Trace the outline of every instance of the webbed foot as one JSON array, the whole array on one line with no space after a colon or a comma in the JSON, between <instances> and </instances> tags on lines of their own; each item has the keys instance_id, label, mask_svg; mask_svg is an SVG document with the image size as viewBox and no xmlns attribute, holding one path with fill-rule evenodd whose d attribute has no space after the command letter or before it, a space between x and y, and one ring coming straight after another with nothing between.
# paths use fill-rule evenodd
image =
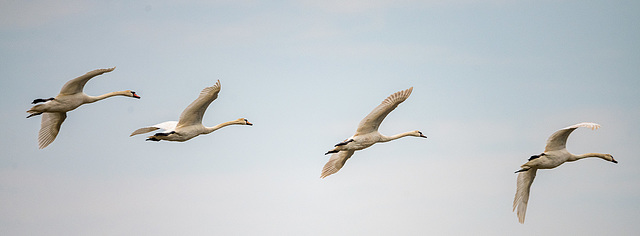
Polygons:
<instances>
[{"instance_id":1,"label":"webbed foot","mask_svg":"<svg viewBox=\"0 0 640 236\"><path fill-rule=\"evenodd\" d=\"M41 112L37 113L33 113L26 117L27 118L29 118L35 116L40 115L44 112Z\"/></svg>"},{"instance_id":2,"label":"webbed foot","mask_svg":"<svg viewBox=\"0 0 640 236\"><path fill-rule=\"evenodd\" d=\"M36 104L38 103L50 101L55 99L53 98L49 98L47 99L37 99L33 100L32 104Z\"/></svg>"},{"instance_id":3,"label":"webbed foot","mask_svg":"<svg viewBox=\"0 0 640 236\"><path fill-rule=\"evenodd\" d=\"M147 138L145 141L156 141L157 142L161 140L159 139L158 139L152 136L152 137Z\"/></svg>"},{"instance_id":4,"label":"webbed foot","mask_svg":"<svg viewBox=\"0 0 640 236\"><path fill-rule=\"evenodd\" d=\"M545 155L545 153L542 153L538 155L534 155L529 158L528 161L530 161Z\"/></svg>"},{"instance_id":5,"label":"webbed foot","mask_svg":"<svg viewBox=\"0 0 640 236\"><path fill-rule=\"evenodd\" d=\"M153 136L167 136L171 134L175 134L177 132L173 131L170 131L172 132L164 133L157 133Z\"/></svg>"},{"instance_id":6,"label":"webbed foot","mask_svg":"<svg viewBox=\"0 0 640 236\"><path fill-rule=\"evenodd\" d=\"M354 139L351 139L347 140L343 142L339 143L334 146L335 147L346 145L349 143L354 141Z\"/></svg>"},{"instance_id":7,"label":"webbed foot","mask_svg":"<svg viewBox=\"0 0 640 236\"><path fill-rule=\"evenodd\" d=\"M325 155L333 153L337 153L340 151L334 150L330 150L332 151L327 151L329 152L325 153Z\"/></svg>"}]
</instances>

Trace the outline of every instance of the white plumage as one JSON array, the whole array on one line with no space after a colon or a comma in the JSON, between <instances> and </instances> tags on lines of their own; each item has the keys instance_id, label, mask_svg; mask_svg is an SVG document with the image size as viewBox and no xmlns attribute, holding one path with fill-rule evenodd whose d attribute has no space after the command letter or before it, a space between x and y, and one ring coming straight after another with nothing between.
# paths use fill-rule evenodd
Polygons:
<instances>
[{"instance_id":1,"label":"white plumage","mask_svg":"<svg viewBox=\"0 0 640 236\"><path fill-rule=\"evenodd\" d=\"M39 103L26 112L30 114L27 118L42 114L41 128L39 132L38 140L39 148L42 149L46 147L55 140L60 130L61 125L66 118L66 112L71 111L84 104L91 103L113 96L124 96L136 98L140 98L135 92L128 90L108 93L98 96L88 96L83 91L85 84L92 78L101 74L113 71L116 67L105 69L97 69L89 72L81 76L71 80L64 84L60 92L55 98L43 99L37 99L33 101L33 104Z\"/></svg>"},{"instance_id":2,"label":"white plumage","mask_svg":"<svg viewBox=\"0 0 640 236\"><path fill-rule=\"evenodd\" d=\"M569 153L566 149L566 142L571 132L580 127L591 128L593 131L601 126L595 123L580 123L559 130L554 133L548 138L545 150L542 154L532 156L527 163L522 165L517 178L517 188L513 204L513 211L516 211L520 223L524 223L527 206L530 193L530 188L536 175L537 169L552 169L566 162L570 162L589 157L597 157L611 162L618 163L611 154L589 153L577 155Z\"/></svg>"},{"instance_id":3,"label":"white plumage","mask_svg":"<svg viewBox=\"0 0 640 236\"><path fill-rule=\"evenodd\" d=\"M202 123L203 116L209 105L217 98L221 88L219 79L214 86L204 88L200 93L197 99L192 102L180 115L179 121L169 121L157 124L149 127L144 127L136 130L129 136L132 136L161 129L165 130L147 138L148 141L158 141L162 140L171 141L184 142L202 134L208 134L216 130L229 125L252 125L247 119L243 118L227 122L211 127L205 127Z\"/></svg>"},{"instance_id":4,"label":"white plumage","mask_svg":"<svg viewBox=\"0 0 640 236\"><path fill-rule=\"evenodd\" d=\"M340 143L336 144L334 149L330 150L325 154L334 153L324 167L321 174L321 178L324 178L339 171L356 150L361 150L379 142L386 142L403 137L410 136L422 137L427 138L419 131L412 131L390 136L384 136L378 132L378 128L386 116L409 97L414 87L409 88L409 89L397 92L388 97L362 120L359 124L355 135Z\"/></svg>"}]
</instances>

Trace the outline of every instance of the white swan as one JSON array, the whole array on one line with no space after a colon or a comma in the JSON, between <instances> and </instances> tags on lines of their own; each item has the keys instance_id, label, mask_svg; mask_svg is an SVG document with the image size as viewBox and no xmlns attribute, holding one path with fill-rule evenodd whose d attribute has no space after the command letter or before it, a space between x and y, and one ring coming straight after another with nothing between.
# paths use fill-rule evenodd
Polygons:
<instances>
[{"instance_id":1,"label":"white swan","mask_svg":"<svg viewBox=\"0 0 640 236\"><path fill-rule=\"evenodd\" d=\"M413 136L427 138L419 131L412 131L390 136L384 136L378 132L378 128L385 117L401 103L409 97L412 91L413 87L406 90L397 92L389 96L359 123L356 134L342 142L335 145L335 148L329 151L325 154L334 153L324 167L321 174L321 178L324 178L339 171L344 165L347 160L353 155L356 150L361 150L371 146L376 143L381 142L386 142L407 136Z\"/></svg>"},{"instance_id":2,"label":"white swan","mask_svg":"<svg viewBox=\"0 0 640 236\"><path fill-rule=\"evenodd\" d=\"M528 159L529 161L521 166L522 169L518 170L517 189L513 204L513 211L517 210L517 215L520 223L524 223L526 210L530 192L530 188L535 177L538 169L552 169L566 162L570 162L589 157L597 157L611 162L618 163L611 154L589 153L577 155L569 153L566 149L566 142L571 132L580 127L586 127L595 130L601 126L595 123L580 123L559 130L554 133L548 138L544 152L538 155L535 155Z\"/></svg>"},{"instance_id":3,"label":"white swan","mask_svg":"<svg viewBox=\"0 0 640 236\"><path fill-rule=\"evenodd\" d=\"M221 88L219 79L214 86L205 88L201 92L198 98L189 105L182 113L178 121L169 121L154 125L150 127L146 127L135 130L130 136L154 131L162 128L165 131L148 137L146 141L158 141L162 140L171 141L184 142L202 134L208 134L223 127L230 125L253 125L246 119L242 118L224 123L211 127L205 127L202 123L203 116L210 103L216 99Z\"/></svg>"},{"instance_id":4,"label":"white swan","mask_svg":"<svg viewBox=\"0 0 640 236\"><path fill-rule=\"evenodd\" d=\"M101 74L113 71L116 67L105 69L96 69L69 81L63 86L59 93L55 98L41 99L35 99L32 104L43 103L34 106L26 112L30 114L27 118L42 114L41 127L38 138L39 148L42 149L46 147L54 141L66 116L66 112L73 110L84 104L91 103L113 96L124 96L136 98L140 98L134 91L128 90L108 93L98 96L89 96L83 92L84 85L92 78Z\"/></svg>"}]
</instances>

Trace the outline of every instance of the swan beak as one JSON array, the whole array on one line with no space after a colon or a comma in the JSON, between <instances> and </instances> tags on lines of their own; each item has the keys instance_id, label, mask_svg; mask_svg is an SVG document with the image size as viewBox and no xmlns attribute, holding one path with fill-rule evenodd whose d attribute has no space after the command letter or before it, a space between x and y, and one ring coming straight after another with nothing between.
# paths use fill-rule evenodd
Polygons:
<instances>
[{"instance_id":1,"label":"swan beak","mask_svg":"<svg viewBox=\"0 0 640 236\"><path fill-rule=\"evenodd\" d=\"M614 159L613 158L612 156L612 162L617 164L619 162Z\"/></svg>"},{"instance_id":2,"label":"swan beak","mask_svg":"<svg viewBox=\"0 0 640 236\"><path fill-rule=\"evenodd\" d=\"M246 125L252 126L253 124L247 121L246 120Z\"/></svg>"},{"instance_id":3,"label":"swan beak","mask_svg":"<svg viewBox=\"0 0 640 236\"><path fill-rule=\"evenodd\" d=\"M426 136L422 134L421 133L420 137L427 138L427 136Z\"/></svg>"},{"instance_id":4,"label":"swan beak","mask_svg":"<svg viewBox=\"0 0 640 236\"><path fill-rule=\"evenodd\" d=\"M142 98L138 95L136 94L133 94L133 97L138 99Z\"/></svg>"}]
</instances>

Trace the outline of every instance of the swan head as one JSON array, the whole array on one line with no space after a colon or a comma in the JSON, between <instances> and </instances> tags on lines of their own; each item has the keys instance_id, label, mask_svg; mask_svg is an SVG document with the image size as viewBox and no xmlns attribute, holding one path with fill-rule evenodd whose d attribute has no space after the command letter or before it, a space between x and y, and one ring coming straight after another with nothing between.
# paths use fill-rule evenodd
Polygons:
<instances>
[{"instance_id":1,"label":"swan head","mask_svg":"<svg viewBox=\"0 0 640 236\"><path fill-rule=\"evenodd\" d=\"M123 91L123 95L126 96L135 98L140 99L141 97L137 95L135 91L129 90L125 90L127 91Z\"/></svg>"},{"instance_id":2,"label":"swan head","mask_svg":"<svg viewBox=\"0 0 640 236\"><path fill-rule=\"evenodd\" d=\"M414 131L410 134L413 136L425 138L427 138L427 136L425 136L421 131L415 130L417 131Z\"/></svg>"},{"instance_id":3,"label":"swan head","mask_svg":"<svg viewBox=\"0 0 640 236\"><path fill-rule=\"evenodd\" d=\"M618 161L614 159L612 155L610 154L604 154L604 159L610 161L614 163L618 163Z\"/></svg>"},{"instance_id":4,"label":"swan head","mask_svg":"<svg viewBox=\"0 0 640 236\"><path fill-rule=\"evenodd\" d=\"M243 125L247 125L251 126L254 125L245 118L240 118L236 120L239 124Z\"/></svg>"}]
</instances>

